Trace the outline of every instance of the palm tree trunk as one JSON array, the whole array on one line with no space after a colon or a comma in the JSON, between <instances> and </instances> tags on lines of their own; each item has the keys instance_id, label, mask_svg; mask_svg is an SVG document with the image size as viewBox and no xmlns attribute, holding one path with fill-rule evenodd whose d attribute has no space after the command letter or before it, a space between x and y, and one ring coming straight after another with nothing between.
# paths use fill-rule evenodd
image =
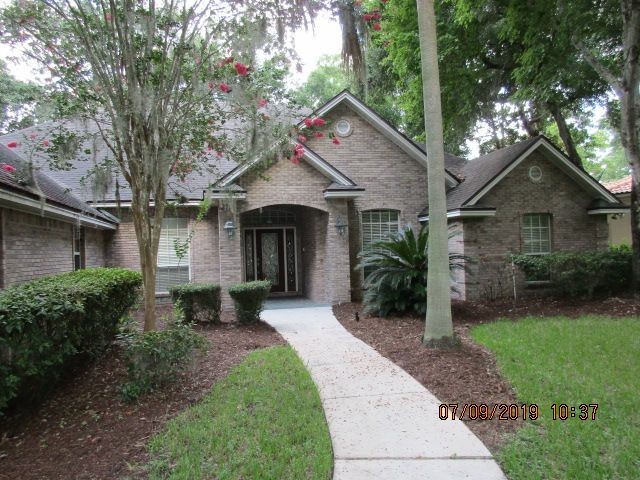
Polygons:
<instances>
[{"instance_id":1,"label":"palm tree trunk","mask_svg":"<svg viewBox=\"0 0 640 480\"><path fill-rule=\"evenodd\" d=\"M430 346L442 346L453 342L453 332L450 295L450 278L448 258L448 239L447 228L443 131L437 49L436 20L433 0L417 0L419 33L421 54L425 123L426 143L428 166L429 231L427 310L423 344Z\"/></svg>"}]
</instances>

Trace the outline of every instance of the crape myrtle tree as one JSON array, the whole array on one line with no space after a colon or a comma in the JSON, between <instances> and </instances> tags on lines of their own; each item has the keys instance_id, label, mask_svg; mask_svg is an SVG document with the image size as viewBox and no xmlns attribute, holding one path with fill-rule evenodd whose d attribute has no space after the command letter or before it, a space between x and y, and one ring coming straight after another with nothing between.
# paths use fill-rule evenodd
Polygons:
<instances>
[{"instance_id":1,"label":"crape myrtle tree","mask_svg":"<svg viewBox=\"0 0 640 480\"><path fill-rule=\"evenodd\" d=\"M1 16L3 42L22 44L26 54L37 61L49 75L48 89L62 116L78 116L92 121L112 154L118 170L131 189L131 212L137 240L144 285L145 331L156 329L155 294L157 254L170 177L181 180L208 167L212 157L225 155L240 162L267 150L276 157L289 148L290 127L271 119L283 116L274 111L284 91L282 81L291 62L290 51L284 43L286 27L299 25L315 11L314 1L299 7L296 2L224 2L188 0L16 0L3 10ZM304 147L298 146L294 158L298 158Z\"/></svg>"}]
</instances>

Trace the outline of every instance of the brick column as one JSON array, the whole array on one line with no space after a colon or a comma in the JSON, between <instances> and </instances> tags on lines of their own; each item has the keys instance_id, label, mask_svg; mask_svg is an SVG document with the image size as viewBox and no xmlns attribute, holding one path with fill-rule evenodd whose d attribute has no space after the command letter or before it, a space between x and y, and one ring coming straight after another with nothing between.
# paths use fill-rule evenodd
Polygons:
<instances>
[{"instance_id":1,"label":"brick column","mask_svg":"<svg viewBox=\"0 0 640 480\"><path fill-rule=\"evenodd\" d=\"M241 237L239 215L221 206L218 210L219 256L220 278L220 284L222 288L222 309L228 311L233 309L233 302L228 293L228 287L242 281L242 270ZM224 226L227 221L233 221L236 227L232 238L230 238Z\"/></svg>"},{"instance_id":2,"label":"brick column","mask_svg":"<svg viewBox=\"0 0 640 480\"><path fill-rule=\"evenodd\" d=\"M326 252L325 267L328 299L332 304L350 302L351 298L350 264L349 253L349 238L348 215L347 200L341 199L329 200L329 215L326 239ZM346 226L342 235L340 235L336 226L340 222Z\"/></svg>"}]
</instances>

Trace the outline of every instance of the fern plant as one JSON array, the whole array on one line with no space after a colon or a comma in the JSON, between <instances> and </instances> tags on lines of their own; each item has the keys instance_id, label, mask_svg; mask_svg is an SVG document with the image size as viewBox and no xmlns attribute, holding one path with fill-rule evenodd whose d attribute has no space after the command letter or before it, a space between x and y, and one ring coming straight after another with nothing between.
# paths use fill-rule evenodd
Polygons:
<instances>
[{"instance_id":1,"label":"fern plant","mask_svg":"<svg viewBox=\"0 0 640 480\"><path fill-rule=\"evenodd\" d=\"M426 312L426 301L428 262L428 228L423 226L417 234L410 228L393 235L387 240L376 242L368 249L358 254L359 262L356 268L366 273L363 285L365 292L363 300L365 313L371 313L385 317L393 313L402 314L410 313L424 316ZM469 260L465 255L449 253L449 270L465 269L465 262Z\"/></svg>"}]
</instances>

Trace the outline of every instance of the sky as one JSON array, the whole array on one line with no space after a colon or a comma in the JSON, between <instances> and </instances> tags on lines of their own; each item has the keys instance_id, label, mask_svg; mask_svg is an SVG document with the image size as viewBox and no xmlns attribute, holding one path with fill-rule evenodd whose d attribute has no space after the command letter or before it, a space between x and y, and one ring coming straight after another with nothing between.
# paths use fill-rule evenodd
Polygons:
<instances>
[{"instance_id":1,"label":"sky","mask_svg":"<svg viewBox=\"0 0 640 480\"><path fill-rule=\"evenodd\" d=\"M341 32L338 22L332 19L329 12L323 12L315 22L315 29L306 31L303 29L298 31L294 37L296 48L300 57L303 69L300 73L293 71L292 76L294 83L298 85L302 84L318 63L321 56L339 54L341 50ZM19 55L14 48L0 43L0 57L9 64L11 74L16 78L23 81L36 81L43 76L38 74L34 64L26 59L22 59L16 62L11 61L10 58ZM0 0L0 7L6 4L8 0Z\"/></svg>"}]
</instances>

